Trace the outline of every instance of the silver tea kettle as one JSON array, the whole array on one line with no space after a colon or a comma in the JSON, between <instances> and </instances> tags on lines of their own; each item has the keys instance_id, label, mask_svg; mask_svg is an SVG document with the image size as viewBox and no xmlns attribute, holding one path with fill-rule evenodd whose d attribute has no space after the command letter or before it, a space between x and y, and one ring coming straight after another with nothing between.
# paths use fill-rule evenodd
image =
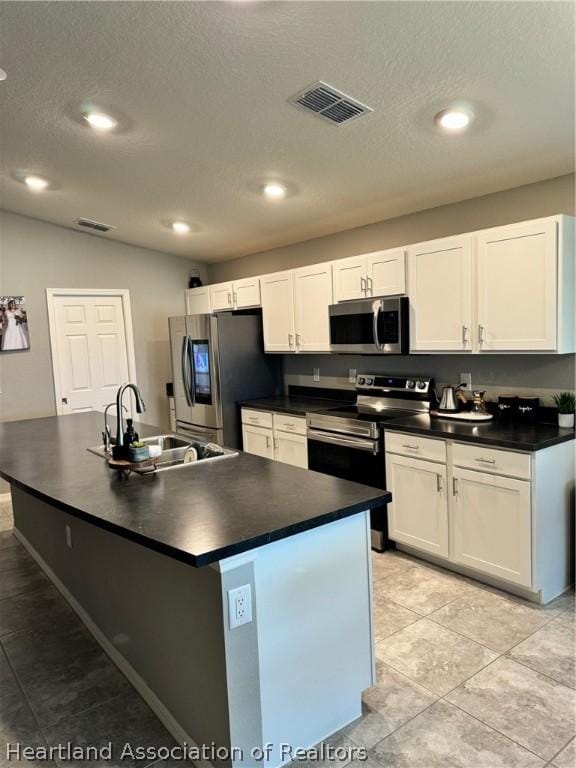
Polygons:
<instances>
[{"instance_id":1,"label":"silver tea kettle","mask_svg":"<svg viewBox=\"0 0 576 768\"><path fill-rule=\"evenodd\" d=\"M461 384L456 387L448 386L443 387L440 403L438 408L438 412L453 413L460 411L459 401L462 396L457 393L466 385Z\"/></svg>"}]
</instances>

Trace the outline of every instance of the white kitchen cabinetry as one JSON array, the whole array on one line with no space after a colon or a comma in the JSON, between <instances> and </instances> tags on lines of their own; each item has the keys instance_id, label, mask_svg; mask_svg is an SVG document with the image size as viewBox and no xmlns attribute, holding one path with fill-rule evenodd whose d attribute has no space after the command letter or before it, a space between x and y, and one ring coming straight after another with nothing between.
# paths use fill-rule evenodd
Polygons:
<instances>
[{"instance_id":1,"label":"white kitchen cabinetry","mask_svg":"<svg viewBox=\"0 0 576 768\"><path fill-rule=\"evenodd\" d=\"M293 287L293 274L290 270L268 275L261 278L261 290L263 325L264 347L267 352L295 352L295 329Z\"/></svg>"},{"instance_id":2,"label":"white kitchen cabinetry","mask_svg":"<svg viewBox=\"0 0 576 768\"><path fill-rule=\"evenodd\" d=\"M248 308L260 306L261 301L260 294L260 278L257 277L217 284L210 286L210 298L212 310L214 312Z\"/></svg>"},{"instance_id":3,"label":"white kitchen cabinetry","mask_svg":"<svg viewBox=\"0 0 576 768\"><path fill-rule=\"evenodd\" d=\"M410 302L410 349L414 352L445 351L454 352L471 352L473 347L472 332L473 317L472 310L472 240L469 235L439 240L410 247L408 253L408 278Z\"/></svg>"},{"instance_id":4,"label":"white kitchen cabinetry","mask_svg":"<svg viewBox=\"0 0 576 768\"><path fill-rule=\"evenodd\" d=\"M402 294L406 293L405 264L405 252L402 248L365 254L336 261L332 263L333 277L334 302L358 299Z\"/></svg>"},{"instance_id":5,"label":"white kitchen cabinetry","mask_svg":"<svg viewBox=\"0 0 576 768\"><path fill-rule=\"evenodd\" d=\"M507 450L478 443L461 443L386 430L386 483L394 498L388 508L390 537L400 545L425 557L432 556L439 563L544 603L562 593L572 583L573 505L575 441L571 440L533 453ZM409 456L411 445L418 446L419 455L434 457L433 461ZM433 443L445 443L445 449L442 453Z\"/></svg>"},{"instance_id":6,"label":"white kitchen cabinetry","mask_svg":"<svg viewBox=\"0 0 576 768\"><path fill-rule=\"evenodd\" d=\"M502 227L477 233L477 300L478 344L480 352L495 351L554 351L557 347L557 222L553 219L545 219L540 221Z\"/></svg>"},{"instance_id":7,"label":"white kitchen cabinetry","mask_svg":"<svg viewBox=\"0 0 576 768\"><path fill-rule=\"evenodd\" d=\"M452 511L453 555L455 562L527 587L531 586L531 515L530 482L454 467L452 474Z\"/></svg>"},{"instance_id":8,"label":"white kitchen cabinetry","mask_svg":"<svg viewBox=\"0 0 576 768\"><path fill-rule=\"evenodd\" d=\"M333 303L332 280L331 264L320 264L295 270L293 276L294 304L295 336L296 351L301 352L317 352L330 351L329 306Z\"/></svg>"},{"instance_id":9,"label":"white kitchen cabinetry","mask_svg":"<svg viewBox=\"0 0 576 768\"><path fill-rule=\"evenodd\" d=\"M188 315L201 314L210 314L212 310L210 302L210 286L201 286L201 287L189 289L186 290L186 312Z\"/></svg>"},{"instance_id":10,"label":"white kitchen cabinetry","mask_svg":"<svg viewBox=\"0 0 576 768\"><path fill-rule=\"evenodd\" d=\"M306 418L289 415L260 411L242 408L243 451L307 469L308 463L306 429Z\"/></svg>"},{"instance_id":11,"label":"white kitchen cabinetry","mask_svg":"<svg viewBox=\"0 0 576 768\"><path fill-rule=\"evenodd\" d=\"M389 523L389 534L392 539L442 557L448 557L448 515L446 465L392 454L388 454L386 460L387 489L392 493L392 503L388 505Z\"/></svg>"}]
</instances>

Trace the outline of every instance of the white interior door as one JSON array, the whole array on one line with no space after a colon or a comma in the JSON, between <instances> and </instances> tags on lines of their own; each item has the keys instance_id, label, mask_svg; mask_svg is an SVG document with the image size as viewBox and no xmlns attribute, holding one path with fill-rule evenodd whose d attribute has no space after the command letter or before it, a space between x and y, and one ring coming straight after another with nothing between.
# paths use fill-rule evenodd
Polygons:
<instances>
[{"instance_id":1,"label":"white interior door","mask_svg":"<svg viewBox=\"0 0 576 768\"><path fill-rule=\"evenodd\" d=\"M294 270L294 296L296 339L296 347L299 352L321 352L330 350L329 307L333 301L331 264L322 264Z\"/></svg>"},{"instance_id":2,"label":"white interior door","mask_svg":"<svg viewBox=\"0 0 576 768\"><path fill-rule=\"evenodd\" d=\"M556 320L557 316L557 244L556 221L532 222L489 230L478 234L478 301L479 351L554 351L557 346Z\"/></svg>"},{"instance_id":3,"label":"white interior door","mask_svg":"<svg viewBox=\"0 0 576 768\"><path fill-rule=\"evenodd\" d=\"M472 351L472 250L470 236L463 236L420 244L409 249L409 271L408 280L411 310L410 334L411 338L411 351Z\"/></svg>"},{"instance_id":4,"label":"white interior door","mask_svg":"<svg viewBox=\"0 0 576 768\"><path fill-rule=\"evenodd\" d=\"M56 387L57 413L62 414L103 409L109 402L113 401L118 387L129 378L129 370L125 320L122 296L55 295L53 299L51 335L53 348Z\"/></svg>"}]
</instances>

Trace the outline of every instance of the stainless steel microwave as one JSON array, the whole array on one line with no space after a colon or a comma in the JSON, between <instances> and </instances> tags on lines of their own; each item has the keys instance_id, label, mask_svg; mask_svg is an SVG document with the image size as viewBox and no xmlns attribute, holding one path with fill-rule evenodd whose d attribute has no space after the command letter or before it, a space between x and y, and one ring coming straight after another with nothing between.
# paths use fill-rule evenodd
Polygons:
<instances>
[{"instance_id":1,"label":"stainless steel microwave","mask_svg":"<svg viewBox=\"0 0 576 768\"><path fill-rule=\"evenodd\" d=\"M372 354L409 354L409 306L407 297L393 297L391 298L373 298L347 302L331 305L329 309L330 331L330 350L337 353Z\"/></svg>"}]
</instances>

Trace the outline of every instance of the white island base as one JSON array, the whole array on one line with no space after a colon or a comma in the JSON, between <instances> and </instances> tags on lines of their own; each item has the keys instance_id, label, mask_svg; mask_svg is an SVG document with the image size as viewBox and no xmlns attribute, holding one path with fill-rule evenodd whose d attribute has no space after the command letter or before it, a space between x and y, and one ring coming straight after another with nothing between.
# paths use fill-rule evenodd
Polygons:
<instances>
[{"instance_id":1,"label":"white island base","mask_svg":"<svg viewBox=\"0 0 576 768\"><path fill-rule=\"evenodd\" d=\"M78 519L13 487L13 498L16 533L112 658L179 742L200 746L213 744L231 752L230 759L213 758L214 765L275 767L291 761L291 750L311 747L361 715L361 693L374 683L369 513L362 512L198 569ZM228 590L250 584L252 596L252 621L230 630L228 610ZM66 526L70 526L72 549L66 545Z\"/></svg>"}]
</instances>

